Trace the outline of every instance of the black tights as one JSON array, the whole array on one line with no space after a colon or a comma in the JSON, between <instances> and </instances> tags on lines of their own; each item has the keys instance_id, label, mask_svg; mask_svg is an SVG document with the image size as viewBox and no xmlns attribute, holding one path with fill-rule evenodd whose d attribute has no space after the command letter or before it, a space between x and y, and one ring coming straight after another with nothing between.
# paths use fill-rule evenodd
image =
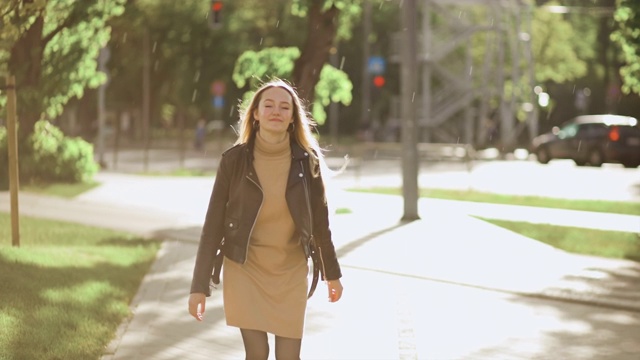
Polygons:
<instances>
[{"instance_id":1,"label":"black tights","mask_svg":"<svg viewBox=\"0 0 640 360\"><path fill-rule=\"evenodd\" d=\"M267 360L269 355L269 346L267 332L256 330L241 329L241 332L245 349L246 356L246 360ZM298 339L275 336L275 355L277 360L300 360L301 339Z\"/></svg>"}]
</instances>

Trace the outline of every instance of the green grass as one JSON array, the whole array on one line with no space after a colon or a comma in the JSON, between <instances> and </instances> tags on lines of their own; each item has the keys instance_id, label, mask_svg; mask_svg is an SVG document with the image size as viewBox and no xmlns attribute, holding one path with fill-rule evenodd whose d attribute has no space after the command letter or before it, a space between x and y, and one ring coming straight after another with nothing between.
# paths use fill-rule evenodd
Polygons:
<instances>
[{"instance_id":1,"label":"green grass","mask_svg":"<svg viewBox=\"0 0 640 360\"><path fill-rule=\"evenodd\" d=\"M21 247L11 247L10 220L9 214L0 213L0 313L0 359L98 359L123 319L130 315L128 306L155 257L160 241L144 239L119 232L62 222L21 217Z\"/></svg>"},{"instance_id":2,"label":"green grass","mask_svg":"<svg viewBox=\"0 0 640 360\"><path fill-rule=\"evenodd\" d=\"M352 212L352 210L351 209L342 207L343 208L338 208L335 210L335 214L337 215L346 214L351 214Z\"/></svg>"},{"instance_id":3,"label":"green grass","mask_svg":"<svg viewBox=\"0 0 640 360\"><path fill-rule=\"evenodd\" d=\"M21 191L24 191L32 193L43 194L67 198L72 198L96 187L100 185L100 183L93 181L89 182L69 184L64 183L50 184L21 184Z\"/></svg>"},{"instance_id":4,"label":"green grass","mask_svg":"<svg viewBox=\"0 0 640 360\"><path fill-rule=\"evenodd\" d=\"M545 243L557 248L573 253L598 256L610 258L627 259L640 261L640 235L635 233L599 230L560 226L545 224L538 224L480 218L485 221L510 230L525 236Z\"/></svg>"},{"instance_id":5,"label":"green grass","mask_svg":"<svg viewBox=\"0 0 640 360\"><path fill-rule=\"evenodd\" d=\"M609 231L561 226L546 224L535 224L523 222L499 220L480 218L483 220L560 249L573 253L640 261L640 236L636 233ZM640 203L628 202L600 201L563 199L528 196L520 196L486 193L475 191L432 189L420 189L420 197L501 204L530 206L623 214L640 215ZM352 191L367 192L395 195L401 195L401 190L397 188L378 187L365 189L352 189Z\"/></svg>"},{"instance_id":6,"label":"green grass","mask_svg":"<svg viewBox=\"0 0 640 360\"><path fill-rule=\"evenodd\" d=\"M420 189L420 196L431 198L453 200L488 203L531 206L564 209L601 212L634 215L640 215L640 202L635 202L602 201L598 200L581 200L552 198L532 196L510 195L487 193L470 190L423 189ZM352 191L365 192L371 192L383 194L401 195L401 189L388 187L373 187L375 188L357 189L351 189Z\"/></svg>"}]
</instances>

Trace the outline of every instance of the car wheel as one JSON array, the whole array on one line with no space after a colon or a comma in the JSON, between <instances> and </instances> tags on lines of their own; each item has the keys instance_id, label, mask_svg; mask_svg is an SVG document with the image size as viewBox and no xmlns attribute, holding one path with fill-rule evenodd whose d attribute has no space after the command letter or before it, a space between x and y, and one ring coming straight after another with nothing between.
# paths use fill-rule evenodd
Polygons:
<instances>
[{"instance_id":1,"label":"car wheel","mask_svg":"<svg viewBox=\"0 0 640 360\"><path fill-rule=\"evenodd\" d=\"M623 162L622 165L626 168L638 168L636 167L640 166L640 161L638 162Z\"/></svg>"},{"instance_id":2,"label":"car wheel","mask_svg":"<svg viewBox=\"0 0 640 360\"><path fill-rule=\"evenodd\" d=\"M600 150L596 149L594 149L589 152L588 161L588 162L591 166L598 167L602 166L602 165L604 161L603 156Z\"/></svg>"},{"instance_id":3,"label":"car wheel","mask_svg":"<svg viewBox=\"0 0 640 360\"><path fill-rule=\"evenodd\" d=\"M575 164L578 166L585 166L587 163L587 161L583 159L574 159Z\"/></svg>"},{"instance_id":4,"label":"car wheel","mask_svg":"<svg viewBox=\"0 0 640 360\"><path fill-rule=\"evenodd\" d=\"M536 155L538 162L542 164L546 164L551 160L547 150L544 148L540 148L536 150Z\"/></svg>"}]
</instances>

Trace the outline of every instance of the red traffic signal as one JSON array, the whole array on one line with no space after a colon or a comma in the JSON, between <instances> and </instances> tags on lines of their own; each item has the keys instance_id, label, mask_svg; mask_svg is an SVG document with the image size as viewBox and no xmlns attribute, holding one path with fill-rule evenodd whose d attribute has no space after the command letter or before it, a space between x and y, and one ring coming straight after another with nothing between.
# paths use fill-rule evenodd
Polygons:
<instances>
[{"instance_id":1,"label":"red traffic signal","mask_svg":"<svg viewBox=\"0 0 640 360\"><path fill-rule=\"evenodd\" d=\"M221 13L223 8L223 2L218 0L212 0L211 3L209 17L209 26L213 29L217 29L222 27L222 17Z\"/></svg>"},{"instance_id":2,"label":"red traffic signal","mask_svg":"<svg viewBox=\"0 0 640 360\"><path fill-rule=\"evenodd\" d=\"M373 78L373 83L376 87L380 88L385 85L385 80L384 76L378 75Z\"/></svg>"}]
</instances>

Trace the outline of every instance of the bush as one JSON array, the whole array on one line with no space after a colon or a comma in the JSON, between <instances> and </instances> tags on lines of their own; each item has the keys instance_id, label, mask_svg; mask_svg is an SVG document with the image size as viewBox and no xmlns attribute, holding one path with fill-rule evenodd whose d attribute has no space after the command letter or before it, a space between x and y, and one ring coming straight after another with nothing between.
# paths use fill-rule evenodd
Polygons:
<instances>
[{"instance_id":1,"label":"bush","mask_svg":"<svg viewBox=\"0 0 640 360\"><path fill-rule=\"evenodd\" d=\"M19 154L20 182L39 183L55 183L60 182L71 183L87 181L100 169L93 156L93 145L80 138L74 138L66 137L61 130L49 122L42 119L35 124L34 131L30 136L27 141L20 145ZM2 154L0 158L0 165L3 169L7 169L7 162L6 129L0 127L0 150ZM1 171L0 176L0 188L8 183L7 171Z\"/></svg>"}]
</instances>

